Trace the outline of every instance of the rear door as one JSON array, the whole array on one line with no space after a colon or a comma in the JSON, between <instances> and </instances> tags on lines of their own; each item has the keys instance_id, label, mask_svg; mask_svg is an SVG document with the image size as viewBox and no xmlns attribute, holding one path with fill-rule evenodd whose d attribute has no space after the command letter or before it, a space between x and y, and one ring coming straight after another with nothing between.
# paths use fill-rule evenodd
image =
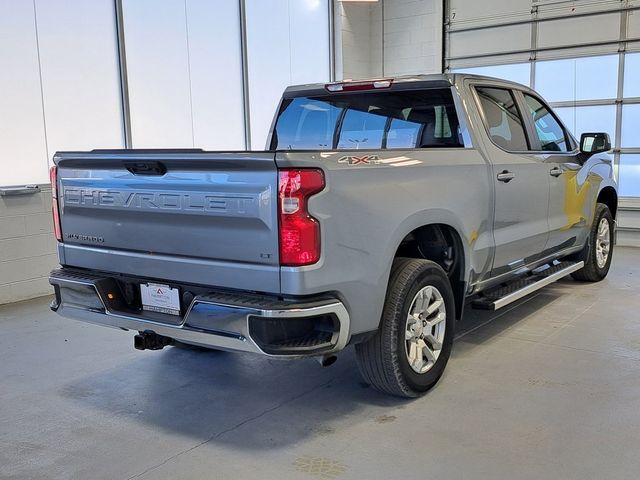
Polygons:
<instances>
[{"instance_id":1,"label":"rear door","mask_svg":"<svg viewBox=\"0 0 640 480\"><path fill-rule=\"evenodd\" d=\"M529 152L530 148L525 122L514 92L507 88L477 84L474 88L482 119L487 134L483 139L493 167L493 176L495 184L495 203L494 224L495 254L492 272L492 276L508 273L540 257L545 247L548 236L549 177L548 167L534 155Z\"/></svg>"}]
</instances>

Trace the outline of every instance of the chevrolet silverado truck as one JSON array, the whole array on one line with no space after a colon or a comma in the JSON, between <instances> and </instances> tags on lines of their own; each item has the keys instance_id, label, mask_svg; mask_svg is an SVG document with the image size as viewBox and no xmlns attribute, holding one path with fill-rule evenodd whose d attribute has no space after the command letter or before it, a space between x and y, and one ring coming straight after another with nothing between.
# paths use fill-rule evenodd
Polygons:
<instances>
[{"instance_id":1,"label":"chevrolet silverado truck","mask_svg":"<svg viewBox=\"0 0 640 480\"><path fill-rule=\"evenodd\" d=\"M285 358L316 357L325 365L334 362L336 354L352 343L363 379L381 391L404 397L416 397L437 383L450 356L456 323L465 308L499 309L568 274L581 281L599 281L607 275L612 259L617 198L607 133L584 133L578 143L542 98L526 86L492 78L459 74L444 74L287 87L273 122L266 151L216 152L197 150L102 150L56 153L51 171L54 222L61 268L50 273L55 295L51 308L63 316L135 332L134 346L139 349L160 349L167 345L196 346Z\"/></svg>"}]
</instances>

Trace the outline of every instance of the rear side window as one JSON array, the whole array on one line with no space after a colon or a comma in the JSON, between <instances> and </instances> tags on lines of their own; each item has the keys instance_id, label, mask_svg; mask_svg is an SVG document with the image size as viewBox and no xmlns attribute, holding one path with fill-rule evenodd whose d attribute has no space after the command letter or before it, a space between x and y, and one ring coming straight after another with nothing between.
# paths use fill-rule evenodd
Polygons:
<instances>
[{"instance_id":1,"label":"rear side window","mask_svg":"<svg viewBox=\"0 0 640 480\"><path fill-rule=\"evenodd\" d=\"M425 89L420 91L372 92L344 93L292 98L284 100L276 122L271 148L280 150L373 149L397 149L455 147L463 146L458 120L450 89Z\"/></svg>"},{"instance_id":2,"label":"rear side window","mask_svg":"<svg viewBox=\"0 0 640 480\"><path fill-rule=\"evenodd\" d=\"M525 132L523 121L516 104L515 99L511 91L507 89L483 87L476 87L490 137L495 144L507 151L525 151L529 149Z\"/></svg>"}]
</instances>

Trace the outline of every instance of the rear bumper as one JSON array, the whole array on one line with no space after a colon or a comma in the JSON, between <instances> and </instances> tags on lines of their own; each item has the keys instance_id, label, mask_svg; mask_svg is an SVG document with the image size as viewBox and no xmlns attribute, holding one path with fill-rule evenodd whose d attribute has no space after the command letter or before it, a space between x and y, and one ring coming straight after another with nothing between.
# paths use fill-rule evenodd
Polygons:
<instances>
[{"instance_id":1,"label":"rear bumper","mask_svg":"<svg viewBox=\"0 0 640 480\"><path fill-rule=\"evenodd\" d=\"M319 297L302 301L284 301L270 296L221 292L213 292L195 295L186 309L184 315L174 316L143 311L129 306L124 302L122 289L114 277L64 268L52 272L49 279L55 290L56 297L50 308L63 316L109 327L137 331L152 331L157 334L188 343L224 350L251 352L280 357L315 356L338 352L347 345L349 338L349 315L345 307L337 298Z\"/></svg>"}]
</instances>

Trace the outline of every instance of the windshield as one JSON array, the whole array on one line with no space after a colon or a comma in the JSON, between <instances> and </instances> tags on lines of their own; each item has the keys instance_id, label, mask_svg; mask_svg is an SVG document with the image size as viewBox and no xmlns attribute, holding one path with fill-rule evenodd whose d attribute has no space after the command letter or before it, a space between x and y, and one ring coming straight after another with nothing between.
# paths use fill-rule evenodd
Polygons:
<instances>
[{"instance_id":1,"label":"windshield","mask_svg":"<svg viewBox=\"0 0 640 480\"><path fill-rule=\"evenodd\" d=\"M416 91L367 92L330 94L314 96L303 96L285 99L278 115L270 149L285 150L378 149L395 149L461 147L462 142L459 125L450 89L425 89Z\"/></svg>"}]
</instances>

